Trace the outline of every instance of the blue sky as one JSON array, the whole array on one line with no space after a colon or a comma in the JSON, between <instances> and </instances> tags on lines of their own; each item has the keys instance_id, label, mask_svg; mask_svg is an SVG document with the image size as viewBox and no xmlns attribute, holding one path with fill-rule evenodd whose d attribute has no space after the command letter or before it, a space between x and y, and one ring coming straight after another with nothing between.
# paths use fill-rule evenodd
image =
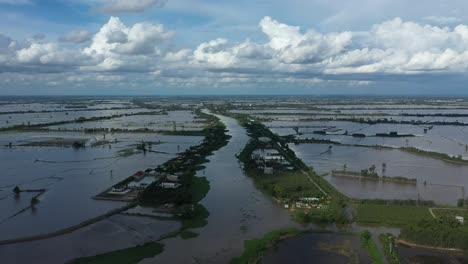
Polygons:
<instances>
[{"instance_id":1,"label":"blue sky","mask_svg":"<svg viewBox=\"0 0 468 264\"><path fill-rule=\"evenodd\" d=\"M0 95L99 94L348 94L468 95L467 85L468 77L468 1L419 0L413 1L391 0L357 0L337 1L315 0L252 0L248 1L204 0L0 0Z\"/></svg>"}]
</instances>

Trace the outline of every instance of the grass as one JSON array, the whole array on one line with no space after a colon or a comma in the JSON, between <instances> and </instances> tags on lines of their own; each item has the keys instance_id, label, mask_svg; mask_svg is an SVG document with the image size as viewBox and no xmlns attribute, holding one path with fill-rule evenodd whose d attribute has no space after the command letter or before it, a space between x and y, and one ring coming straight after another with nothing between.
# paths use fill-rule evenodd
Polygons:
<instances>
[{"instance_id":1,"label":"grass","mask_svg":"<svg viewBox=\"0 0 468 264\"><path fill-rule=\"evenodd\" d=\"M362 243L362 247L366 250L369 255L371 259L373 264L381 264L383 263L383 259L381 254L374 240L370 237L367 239L362 238L362 235L361 237Z\"/></svg>"},{"instance_id":2,"label":"grass","mask_svg":"<svg viewBox=\"0 0 468 264\"><path fill-rule=\"evenodd\" d=\"M423 219L431 219L432 217L427 207L409 206L383 205L369 204L362 204L358 205L356 215L356 221L361 224L379 225L392 226L403 226L412 223L416 222Z\"/></svg>"},{"instance_id":3,"label":"grass","mask_svg":"<svg viewBox=\"0 0 468 264\"><path fill-rule=\"evenodd\" d=\"M400 264L401 262L397 251L396 250L393 236L389 234L380 234L379 239L383 249L385 257L386 257L388 263L391 264Z\"/></svg>"},{"instance_id":4,"label":"grass","mask_svg":"<svg viewBox=\"0 0 468 264\"><path fill-rule=\"evenodd\" d=\"M244 241L244 250L243 254L239 257L235 258L231 261L231 264L237 264L258 263L265 252L265 251L273 246L279 241L288 237L295 236L303 232L299 230L294 228L290 228L288 229L284 229L273 231L267 234L263 237L259 239L248 240Z\"/></svg>"},{"instance_id":5,"label":"grass","mask_svg":"<svg viewBox=\"0 0 468 264\"><path fill-rule=\"evenodd\" d=\"M183 219L182 222L182 229L195 228L199 228L204 226L208 223L206 219L209 215L209 213L207 209L203 206L199 204L195 204L197 205L194 205L194 214L191 218Z\"/></svg>"},{"instance_id":6,"label":"grass","mask_svg":"<svg viewBox=\"0 0 468 264\"><path fill-rule=\"evenodd\" d=\"M198 233L187 230L184 230L179 233L181 234L179 234L182 239L189 239L197 237L199 235Z\"/></svg>"},{"instance_id":7,"label":"grass","mask_svg":"<svg viewBox=\"0 0 468 264\"><path fill-rule=\"evenodd\" d=\"M118 250L103 254L89 257L81 258L72 261L71 263L78 264L122 264L137 263L146 258L153 257L162 252L164 248L164 245L156 242L151 242L143 245L124 249Z\"/></svg>"},{"instance_id":8,"label":"grass","mask_svg":"<svg viewBox=\"0 0 468 264\"><path fill-rule=\"evenodd\" d=\"M455 218L455 216L461 216L468 220L468 210L460 209L445 209L433 208L432 211L436 217L449 216Z\"/></svg>"}]
</instances>

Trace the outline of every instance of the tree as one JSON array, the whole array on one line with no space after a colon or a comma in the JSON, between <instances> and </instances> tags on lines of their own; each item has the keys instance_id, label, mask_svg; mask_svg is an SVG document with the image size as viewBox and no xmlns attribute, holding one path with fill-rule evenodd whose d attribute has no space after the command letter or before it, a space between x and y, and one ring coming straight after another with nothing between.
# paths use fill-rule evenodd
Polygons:
<instances>
[{"instance_id":1,"label":"tree","mask_svg":"<svg viewBox=\"0 0 468 264\"><path fill-rule=\"evenodd\" d=\"M369 168L369 170L373 175L375 173L376 167L377 166L373 165Z\"/></svg>"},{"instance_id":2,"label":"tree","mask_svg":"<svg viewBox=\"0 0 468 264\"><path fill-rule=\"evenodd\" d=\"M15 194L19 194L21 191L19 187L17 186L15 186L13 190L13 191Z\"/></svg>"},{"instance_id":3,"label":"tree","mask_svg":"<svg viewBox=\"0 0 468 264\"><path fill-rule=\"evenodd\" d=\"M276 184L273 189L274 195L275 196L279 198L281 198L283 196L284 192L284 188L281 186L277 184Z\"/></svg>"}]
</instances>

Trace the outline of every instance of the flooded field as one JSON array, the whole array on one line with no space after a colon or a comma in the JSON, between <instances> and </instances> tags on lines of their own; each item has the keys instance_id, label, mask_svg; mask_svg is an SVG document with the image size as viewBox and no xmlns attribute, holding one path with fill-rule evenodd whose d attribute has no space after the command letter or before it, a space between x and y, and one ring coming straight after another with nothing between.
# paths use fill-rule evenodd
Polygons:
<instances>
[{"instance_id":1,"label":"flooded field","mask_svg":"<svg viewBox=\"0 0 468 264\"><path fill-rule=\"evenodd\" d=\"M363 263L368 264L372 263L366 251L361 248L360 244L360 240L358 236L347 235L310 233L286 240L280 242L266 253L261 263L265 264L286 263L343 263Z\"/></svg>"},{"instance_id":2,"label":"flooded field","mask_svg":"<svg viewBox=\"0 0 468 264\"><path fill-rule=\"evenodd\" d=\"M2 240L21 239L67 229L126 205L123 201L96 200L92 198L104 191L119 192L117 185L137 172L156 167L172 159L178 160L185 151L201 145L207 135L206 128L218 122L205 115L217 107L205 107L200 99L89 99L53 101L0 101L0 166L3 170L0 179L0 230ZM352 198L375 199L414 199L431 200L441 205L456 205L459 199L466 197L465 190L468 186L468 166L462 163L468 159L468 126L463 125L468 114L468 104L463 101L414 103L388 102L379 104L325 100L312 105L307 98L278 100L268 99L228 99L216 97L207 101L218 107L228 105L232 113L249 114L249 123L258 118L272 132L289 139L288 146L303 162L342 193ZM258 239L271 231L284 228L342 230L357 232L369 230L374 238L383 233L401 234L399 228L379 226L365 227L353 222L346 225L299 223L293 220L294 208L286 208L282 200L258 189L252 177L247 177L237 155L249 142L251 134L234 118L222 114L217 116L231 137L229 142L197 165L195 174L209 181L208 193L199 203L208 211L207 224L201 227L183 230L196 233L189 240L178 234L162 240L164 251L158 255L144 259L139 263L228 263L235 257L242 255L245 240ZM175 204L167 204L151 207L146 204L130 208L60 235L0 246L0 256L8 263L25 263L35 261L47 263L63 263L75 258L91 256L155 241L172 232L180 232L184 223L171 207ZM316 261L326 263L372 263L357 236L334 233L309 233L282 242L267 251L261 263L298 263ZM405 182L330 174L334 171L359 172L373 167L379 176L408 178L416 180ZM411 153L402 149L410 147L449 155L452 160ZM427 258L425 254L414 254L401 248L400 254L410 261ZM431 124L431 122L459 122L459 124ZM399 136L387 136L396 131ZM176 182L179 176L170 175ZM298 191L304 186L294 186ZM66 248L56 253L56 248Z\"/></svg>"},{"instance_id":3,"label":"flooded field","mask_svg":"<svg viewBox=\"0 0 468 264\"><path fill-rule=\"evenodd\" d=\"M329 176L324 177L341 192L351 197L356 198L409 199L416 199L433 200L438 203L455 205L458 199L464 197L464 191L468 186L468 166L464 165L454 164L431 158L419 156L394 149L382 149L348 146L333 146L330 151L328 144L302 144L290 146L305 163L310 166L320 175L329 173L333 170L343 170L344 166L350 171L360 171L375 165L377 174L393 177L417 178L417 184L347 177ZM384 170L382 164L386 164Z\"/></svg>"},{"instance_id":4,"label":"flooded field","mask_svg":"<svg viewBox=\"0 0 468 264\"><path fill-rule=\"evenodd\" d=\"M106 139L112 142L117 139L117 143L112 143L110 149L107 145L95 147L90 146L99 136L101 140L103 135L93 135L77 133L22 133L14 135L13 148L1 147L0 152L3 158L0 162L3 172L0 182L1 197L0 204L9 208L0 212L1 219L0 230L3 238L7 239L55 231L80 222L122 205L118 202L97 201L90 198L136 172L148 168L152 168L174 157L178 153L190 147L199 143L202 137L186 136L170 136L154 134L117 134L107 135ZM32 141L36 142L58 137L87 138L89 143L87 147L78 149L59 147L16 146L16 144L24 144ZM16 185L21 189L46 189L34 211L28 210L22 213L14 215L28 206L31 199L28 193L21 193L18 198L11 192ZM142 141L149 141L160 142L153 146L151 152L134 154L129 156L120 155L121 151L130 148ZM11 142L13 134L1 134L0 142ZM76 208L66 213L62 212L64 207ZM50 215L61 216L50 219Z\"/></svg>"}]
</instances>

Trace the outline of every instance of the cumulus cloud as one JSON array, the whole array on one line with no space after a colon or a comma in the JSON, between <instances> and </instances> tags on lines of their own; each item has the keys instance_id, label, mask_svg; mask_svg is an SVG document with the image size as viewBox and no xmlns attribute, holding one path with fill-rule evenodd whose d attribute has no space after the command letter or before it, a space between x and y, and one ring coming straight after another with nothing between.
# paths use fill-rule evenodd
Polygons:
<instances>
[{"instance_id":1,"label":"cumulus cloud","mask_svg":"<svg viewBox=\"0 0 468 264\"><path fill-rule=\"evenodd\" d=\"M58 65L73 65L79 62L83 59L82 55L71 50L60 48L57 44L53 43L32 43L29 47L21 49L16 52L18 63L29 64Z\"/></svg>"},{"instance_id":2,"label":"cumulus cloud","mask_svg":"<svg viewBox=\"0 0 468 264\"><path fill-rule=\"evenodd\" d=\"M63 42L78 43L82 43L90 40L92 35L92 33L86 30L75 30L77 31L72 31L67 33L59 39L59 40Z\"/></svg>"},{"instance_id":3,"label":"cumulus cloud","mask_svg":"<svg viewBox=\"0 0 468 264\"><path fill-rule=\"evenodd\" d=\"M112 17L93 35L87 31L70 32L60 39L68 44L29 40L19 42L0 34L0 72L13 72L23 70L41 72L45 69L49 71L68 73L81 76L91 76L82 82L103 82L118 81L129 75L140 74L141 80L172 86L197 87L209 85L232 86L244 83L266 85L270 82L291 83L304 85L327 84L333 81L339 82L350 81L349 85L371 85L376 79L383 80L388 76L394 79L402 79L414 76L432 76L436 74L464 75L468 69L468 26L443 27L403 20L397 18L373 25L366 31L321 32L282 23L270 17L264 17L259 23L259 33L265 37L263 41L248 40L237 42L224 38L217 38L200 43L193 48L187 47L176 50L170 41L174 33L165 29L162 24L144 22L126 26L118 17ZM76 44L88 39L92 39L85 47ZM56 82L61 80L51 79L46 81Z\"/></svg>"},{"instance_id":4,"label":"cumulus cloud","mask_svg":"<svg viewBox=\"0 0 468 264\"><path fill-rule=\"evenodd\" d=\"M110 17L109 21L104 25L101 28L98 33L95 34L89 47L84 50L85 53L91 56L98 55L112 56L118 54L151 54L156 52L158 44L171 38L174 34L173 32L165 31L163 25L151 23L137 23L130 27L128 27L117 17Z\"/></svg>"},{"instance_id":5,"label":"cumulus cloud","mask_svg":"<svg viewBox=\"0 0 468 264\"><path fill-rule=\"evenodd\" d=\"M137 12L142 12L149 8L154 7L162 7L166 4L166 0L130 0L132 1L126 0L112 0L102 6L95 9L95 11L114 14L116 13Z\"/></svg>"}]
</instances>

